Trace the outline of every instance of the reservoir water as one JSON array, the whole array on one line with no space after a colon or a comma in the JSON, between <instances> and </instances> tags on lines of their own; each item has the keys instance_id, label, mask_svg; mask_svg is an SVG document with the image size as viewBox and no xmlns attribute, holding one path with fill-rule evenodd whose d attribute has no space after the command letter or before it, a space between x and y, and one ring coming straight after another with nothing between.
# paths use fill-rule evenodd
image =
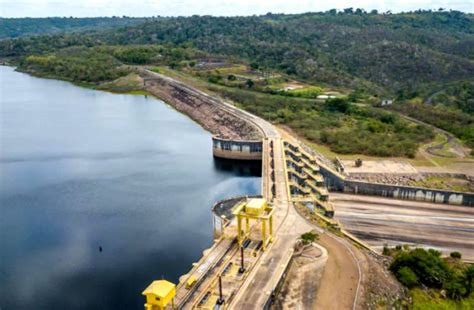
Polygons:
<instances>
[{"instance_id":1,"label":"reservoir water","mask_svg":"<svg viewBox=\"0 0 474 310\"><path fill-rule=\"evenodd\" d=\"M133 95L120 95L80 88L66 82L36 78L13 70L9 67L0 67L0 309L143 309L144 298L140 293L152 280L164 278L176 282L181 274L186 273L200 257L203 250L212 244L212 226L210 208L216 200L237 195L260 193L260 166L217 161L212 156L211 136L198 125L155 98Z\"/></svg>"}]
</instances>

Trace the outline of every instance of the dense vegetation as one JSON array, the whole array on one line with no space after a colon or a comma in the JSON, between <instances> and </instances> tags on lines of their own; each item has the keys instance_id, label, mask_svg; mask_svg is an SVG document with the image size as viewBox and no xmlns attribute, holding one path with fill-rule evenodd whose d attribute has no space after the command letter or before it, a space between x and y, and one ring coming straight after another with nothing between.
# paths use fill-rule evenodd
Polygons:
<instances>
[{"instance_id":1,"label":"dense vegetation","mask_svg":"<svg viewBox=\"0 0 474 310\"><path fill-rule=\"evenodd\" d=\"M457 137L465 142L469 147L474 148L474 115L472 112L468 113L462 111L462 110L442 104L427 104L414 101L396 104L390 108L407 115L448 131L452 133ZM471 101L465 109L473 109L473 104Z\"/></svg>"},{"instance_id":2,"label":"dense vegetation","mask_svg":"<svg viewBox=\"0 0 474 310\"><path fill-rule=\"evenodd\" d=\"M25 58L20 65L21 69L33 73L41 74L42 76L55 77L59 77L76 82L94 82L112 80L129 73L124 69L120 69L120 62L115 58L103 53L98 53L82 47L71 47L60 51L56 53L47 55L32 55Z\"/></svg>"},{"instance_id":3,"label":"dense vegetation","mask_svg":"<svg viewBox=\"0 0 474 310\"><path fill-rule=\"evenodd\" d=\"M211 89L240 104L242 108L274 122L289 126L299 134L310 141L327 145L335 152L346 154L364 154L378 156L399 156L414 157L418 144L433 138L432 132L425 127L411 123L391 112L377 109L370 106L361 106L350 103L347 99L341 98L331 99L323 104L311 100L283 96L262 94L246 90L216 86Z\"/></svg>"},{"instance_id":4,"label":"dense vegetation","mask_svg":"<svg viewBox=\"0 0 474 310\"><path fill-rule=\"evenodd\" d=\"M144 22L146 18L112 17L84 18L49 17L51 18L0 18L0 39L9 38L14 38L29 35L52 33L56 33L64 31L78 31L109 28L122 26L135 25Z\"/></svg>"},{"instance_id":5,"label":"dense vegetation","mask_svg":"<svg viewBox=\"0 0 474 310\"><path fill-rule=\"evenodd\" d=\"M143 64L152 62L155 63L170 64L199 56L201 53L189 48L186 49L178 47L174 48L166 48L157 45L151 46L110 46L100 45L95 47L74 46L60 49L54 52L32 55L22 58L18 65L20 70L43 76L58 78L75 82L98 83L106 81L110 81L130 73L130 71L125 64Z\"/></svg>"},{"instance_id":6,"label":"dense vegetation","mask_svg":"<svg viewBox=\"0 0 474 310\"><path fill-rule=\"evenodd\" d=\"M424 12L389 15L385 14L367 14L362 11L341 13L312 13L296 15L271 15L252 17L237 17L231 18L206 16L160 20L129 28L126 32L115 32L108 38L109 42L132 43L158 43L191 44L197 48L208 52L247 59L262 66L276 69L305 80L348 86L354 88L364 86L376 91L382 87L394 91L419 87L426 83L444 82L473 77L474 35L473 17L459 12Z\"/></svg>"},{"instance_id":7,"label":"dense vegetation","mask_svg":"<svg viewBox=\"0 0 474 310\"><path fill-rule=\"evenodd\" d=\"M31 32L28 27L36 23L38 28L49 29L47 25L58 23L57 29L70 29L91 26L95 31L83 32L64 32L52 35L30 36L13 39L0 40L0 58L19 64L19 69L61 79L99 83L127 74L127 65L166 65L172 68L193 68L204 58L214 57L226 61L249 64L254 72L276 72L275 78L257 79L238 77L234 73L205 75L205 80L211 82L219 92L237 102L244 108L269 119L289 126L309 140L331 146L331 150L340 153L357 153L381 156L404 156L413 157L419 144L432 138L430 130L402 119L391 112L377 110L366 104L380 101L380 97L397 98L393 109L451 132L471 146L473 146L474 16L455 11L417 12L394 14L348 9L341 12L312 13L293 15L271 14L247 17L222 17L200 16L168 18L152 18L133 26L137 19L61 19L1 20L6 26L3 35L12 37ZM313 101L327 85L352 93L345 99L324 104ZM304 84L306 88L285 90L276 86L283 80L295 80ZM115 26L124 24L129 26L99 31L95 30L104 22ZM18 23L29 26L15 27Z\"/></svg>"},{"instance_id":8,"label":"dense vegetation","mask_svg":"<svg viewBox=\"0 0 474 310\"><path fill-rule=\"evenodd\" d=\"M362 10L348 10L338 13L334 10L324 13L312 13L293 15L282 15L268 14L264 16L238 17L221 17L201 16L153 19L140 25L97 33L62 35L56 37L26 38L2 44L0 55L23 55L36 51L47 50L77 44L153 44L191 45L203 51L246 59L259 65L279 70L304 80L319 81L356 88L367 87L376 92L386 90L408 93L414 89L438 83L470 78L474 69L474 29L473 16L454 11L446 12L419 12L395 14L383 14L367 13Z\"/></svg>"},{"instance_id":9,"label":"dense vegetation","mask_svg":"<svg viewBox=\"0 0 474 310\"><path fill-rule=\"evenodd\" d=\"M471 297L474 291L474 265L469 265L463 264L460 260L460 253L455 252L451 259L443 259L440 252L432 249L426 250L421 248L412 250L408 250L398 247L396 250L384 249L384 253L393 255L394 259L390 265L390 269L400 282L409 288L423 287L438 290L445 290L447 298L458 300Z\"/></svg>"}]
</instances>

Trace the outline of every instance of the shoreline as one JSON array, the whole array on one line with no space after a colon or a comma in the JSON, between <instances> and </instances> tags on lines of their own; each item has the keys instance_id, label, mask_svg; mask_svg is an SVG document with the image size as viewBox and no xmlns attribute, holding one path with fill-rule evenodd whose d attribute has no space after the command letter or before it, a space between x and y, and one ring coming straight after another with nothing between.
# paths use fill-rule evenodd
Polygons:
<instances>
[{"instance_id":1,"label":"shoreline","mask_svg":"<svg viewBox=\"0 0 474 310\"><path fill-rule=\"evenodd\" d=\"M221 137L232 140L256 140L261 139L261 135L257 134L258 130L254 125L243 119L235 115L231 115L210 101L211 96L206 97L199 95L190 95L190 89L181 90L178 85L175 85L171 82L154 77L150 78L151 73L143 69L138 69L133 72L138 75L144 85L140 87L135 85L130 89L122 91L111 89L101 89L99 85L92 87L64 79L58 79L77 86L95 90L104 91L115 94L148 95L152 96L163 102L182 114L184 114L212 135ZM17 70L17 71L40 78L57 79L53 77L45 77L28 72ZM454 191L448 188L423 187L427 190L437 190ZM401 184L384 183L376 182L372 184L399 186ZM473 194L470 192L458 192L460 193Z\"/></svg>"},{"instance_id":2,"label":"shoreline","mask_svg":"<svg viewBox=\"0 0 474 310\"><path fill-rule=\"evenodd\" d=\"M226 139L247 140L259 140L262 138L258 129L252 124L213 105L213 103L198 96L193 97L184 95L176 86L171 83L157 83L155 79L144 83L143 87L132 87L126 90L111 89L101 88L101 85L87 82L80 82L51 75L45 75L30 71L19 70L17 66L11 65L5 65L16 71L22 73L27 74L36 78L42 78L67 82L75 86L98 91L102 91L114 94L152 96L170 106L178 112L185 115L196 123L212 135L218 136ZM139 69L134 71L142 80L149 74L144 71Z\"/></svg>"}]
</instances>

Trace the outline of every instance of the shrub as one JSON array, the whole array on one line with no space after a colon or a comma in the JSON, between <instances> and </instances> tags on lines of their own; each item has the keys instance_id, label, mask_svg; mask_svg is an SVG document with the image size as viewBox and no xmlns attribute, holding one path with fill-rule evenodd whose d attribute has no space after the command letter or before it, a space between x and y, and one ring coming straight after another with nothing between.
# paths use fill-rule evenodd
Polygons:
<instances>
[{"instance_id":1,"label":"shrub","mask_svg":"<svg viewBox=\"0 0 474 310\"><path fill-rule=\"evenodd\" d=\"M451 252L450 255L450 257L457 259L461 259L462 258L462 254L459 252Z\"/></svg>"},{"instance_id":2,"label":"shrub","mask_svg":"<svg viewBox=\"0 0 474 310\"><path fill-rule=\"evenodd\" d=\"M441 257L441 253L434 250L415 249L409 252L400 252L395 258L390 266L390 269L397 277L401 282L399 271L404 267L410 268L417 276L419 283L431 288L442 288L444 283L447 283L454 275L452 270Z\"/></svg>"},{"instance_id":3,"label":"shrub","mask_svg":"<svg viewBox=\"0 0 474 310\"><path fill-rule=\"evenodd\" d=\"M335 99L330 99L326 101L326 106L327 110L335 112L334 111L345 113L347 112L349 108L349 104L347 100L342 98L333 98Z\"/></svg>"},{"instance_id":4,"label":"shrub","mask_svg":"<svg viewBox=\"0 0 474 310\"><path fill-rule=\"evenodd\" d=\"M209 75L208 81L211 83L217 84L222 78L221 76L217 75L211 75L210 77Z\"/></svg>"},{"instance_id":5,"label":"shrub","mask_svg":"<svg viewBox=\"0 0 474 310\"><path fill-rule=\"evenodd\" d=\"M305 233L301 235L301 239L302 239L304 244L308 244L318 239L320 237L317 234L311 231L306 233Z\"/></svg>"},{"instance_id":6,"label":"shrub","mask_svg":"<svg viewBox=\"0 0 474 310\"><path fill-rule=\"evenodd\" d=\"M409 288L413 288L419 284L417 275L413 271L413 270L408 267L401 267L397 272L396 276L399 281L404 285Z\"/></svg>"},{"instance_id":7,"label":"shrub","mask_svg":"<svg viewBox=\"0 0 474 310\"><path fill-rule=\"evenodd\" d=\"M466 287L464 286L460 278L455 278L445 283L444 287L445 291L446 289L447 297L451 299L458 300L462 299L463 296L466 296Z\"/></svg>"}]
</instances>

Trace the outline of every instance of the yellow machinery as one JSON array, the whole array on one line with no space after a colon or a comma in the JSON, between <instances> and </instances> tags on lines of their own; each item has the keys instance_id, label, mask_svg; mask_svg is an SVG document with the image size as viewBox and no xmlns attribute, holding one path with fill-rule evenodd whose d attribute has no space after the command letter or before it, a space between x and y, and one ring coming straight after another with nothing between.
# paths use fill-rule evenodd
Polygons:
<instances>
[{"instance_id":1,"label":"yellow machinery","mask_svg":"<svg viewBox=\"0 0 474 310\"><path fill-rule=\"evenodd\" d=\"M245 239L249 238L250 234L250 218L261 222L262 226L262 247L264 251L267 246L273 239L273 213L274 209L268 205L266 200L262 198L252 198L240 204L233 210L233 213L237 218L238 237L237 235L239 245L242 246ZM246 219L245 232L242 228L242 219ZM268 222L269 232L267 237L267 224Z\"/></svg>"},{"instance_id":2,"label":"yellow machinery","mask_svg":"<svg viewBox=\"0 0 474 310\"><path fill-rule=\"evenodd\" d=\"M191 275L188 279L186 283L186 287L187 289L191 289L197 281L197 278L193 275Z\"/></svg>"},{"instance_id":3,"label":"yellow machinery","mask_svg":"<svg viewBox=\"0 0 474 310\"><path fill-rule=\"evenodd\" d=\"M176 293L176 285L168 281L164 280L158 280L152 282L142 293L142 295L146 296L146 302L144 306L145 310L164 310L167 305L171 302L172 304L172 308L174 308L174 297Z\"/></svg>"}]
</instances>

